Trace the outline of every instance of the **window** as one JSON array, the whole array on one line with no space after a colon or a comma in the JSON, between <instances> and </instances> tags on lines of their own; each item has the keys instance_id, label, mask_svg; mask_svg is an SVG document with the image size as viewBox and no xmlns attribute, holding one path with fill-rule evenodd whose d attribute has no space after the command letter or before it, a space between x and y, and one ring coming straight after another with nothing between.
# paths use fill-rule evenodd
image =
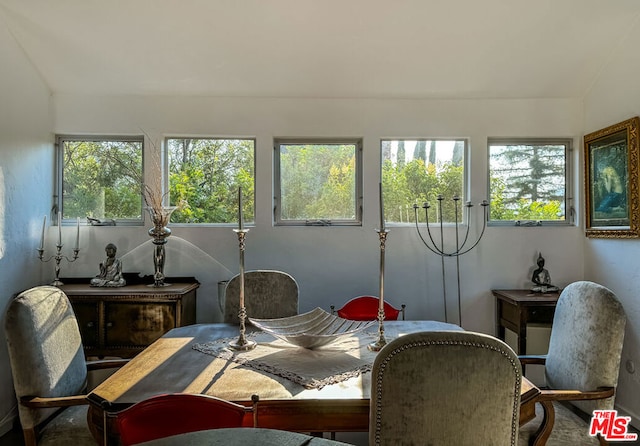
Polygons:
<instances>
[{"instance_id":1,"label":"window","mask_svg":"<svg viewBox=\"0 0 640 446\"><path fill-rule=\"evenodd\" d=\"M59 196L57 205L61 208L63 219L91 218L142 222L143 201L141 188L143 175L142 165L143 155L143 136L127 137L59 136L56 138L59 170L58 183Z\"/></svg>"},{"instance_id":2,"label":"window","mask_svg":"<svg viewBox=\"0 0 640 446\"><path fill-rule=\"evenodd\" d=\"M467 141L463 139L423 139L417 140L401 139L381 140L382 178L384 201L384 214L386 222L405 223L415 223L414 203L418 205L418 222L426 222L426 212L423 208L424 203L431 204L428 212L429 222L439 222L441 214L444 223L453 223L456 219L456 202L458 211L458 221L462 222L464 179L464 164ZM460 198L459 202L454 201L454 197ZM440 215L439 203L443 206ZM438 202L438 196L444 198Z\"/></svg>"},{"instance_id":3,"label":"window","mask_svg":"<svg viewBox=\"0 0 640 446\"><path fill-rule=\"evenodd\" d=\"M361 140L322 140L276 140L274 145L275 151L275 191L276 207L275 216L276 224L313 225L361 225L361 160L362 144Z\"/></svg>"},{"instance_id":4,"label":"window","mask_svg":"<svg viewBox=\"0 0 640 446\"><path fill-rule=\"evenodd\" d=\"M489 139L490 223L508 222L519 225L568 224L570 219L567 214L571 212L569 185L571 139Z\"/></svg>"},{"instance_id":5,"label":"window","mask_svg":"<svg viewBox=\"0 0 640 446\"><path fill-rule=\"evenodd\" d=\"M166 138L166 148L168 155L170 205L180 205L171 217L171 223L216 224L238 224L238 188L242 187L243 205L243 221L253 223L255 212L254 200L255 192L255 139L196 138L173 138Z\"/></svg>"}]
</instances>

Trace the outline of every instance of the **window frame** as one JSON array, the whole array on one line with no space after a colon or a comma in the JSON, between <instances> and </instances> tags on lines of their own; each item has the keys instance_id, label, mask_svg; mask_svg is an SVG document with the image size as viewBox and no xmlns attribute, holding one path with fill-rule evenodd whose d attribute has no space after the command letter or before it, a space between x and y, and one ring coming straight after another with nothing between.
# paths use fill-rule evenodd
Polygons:
<instances>
[{"instance_id":1,"label":"window frame","mask_svg":"<svg viewBox=\"0 0 640 446\"><path fill-rule=\"evenodd\" d=\"M301 137L297 138L274 138L273 144L274 152L274 180L273 213L273 222L274 226L362 226L363 206L363 175L362 168L363 140L361 137L327 138L316 138L318 137L306 138ZM347 144L351 144L355 146L355 210L355 218L352 220L326 220L322 219L314 220L296 220L282 219L281 213L282 207L282 192L280 150L280 145L321 145L323 144L332 145Z\"/></svg>"},{"instance_id":2,"label":"window frame","mask_svg":"<svg viewBox=\"0 0 640 446\"><path fill-rule=\"evenodd\" d=\"M523 227L544 226L566 227L574 225L575 210L573 204L573 142L573 138L567 137L494 137L488 137L487 142L487 199L489 203L487 226L519 226ZM491 145L528 145L532 146L555 145L565 145L565 150L564 185L565 189L564 200L565 218L562 220L492 220L491 215Z\"/></svg>"},{"instance_id":3,"label":"window frame","mask_svg":"<svg viewBox=\"0 0 640 446\"><path fill-rule=\"evenodd\" d=\"M64 141L87 141L92 142L117 141L137 143L141 143L141 165L142 167L141 178L145 180L147 173L145 159L146 143L144 135L137 135L75 134L56 134L54 146L55 150L56 172L54 202L52 211L56 214L60 211L61 215L64 216L63 200L64 188ZM145 221L145 204L141 188L140 193L140 218L120 219L115 220L118 226L143 226ZM62 218L62 223L65 224L71 222L75 224L80 217L81 223L88 224L86 215L70 218Z\"/></svg>"}]
</instances>

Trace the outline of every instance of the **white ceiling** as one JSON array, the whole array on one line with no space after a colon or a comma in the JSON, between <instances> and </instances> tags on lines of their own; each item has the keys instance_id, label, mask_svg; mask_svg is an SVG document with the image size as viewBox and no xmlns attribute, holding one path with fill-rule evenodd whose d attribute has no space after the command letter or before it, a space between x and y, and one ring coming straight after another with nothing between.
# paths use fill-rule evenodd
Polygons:
<instances>
[{"instance_id":1,"label":"white ceiling","mask_svg":"<svg viewBox=\"0 0 640 446\"><path fill-rule=\"evenodd\" d=\"M631 0L0 0L0 18L54 93L73 94L205 95L212 96L384 98L536 98L583 97L640 17L640 0Z\"/></svg>"}]
</instances>

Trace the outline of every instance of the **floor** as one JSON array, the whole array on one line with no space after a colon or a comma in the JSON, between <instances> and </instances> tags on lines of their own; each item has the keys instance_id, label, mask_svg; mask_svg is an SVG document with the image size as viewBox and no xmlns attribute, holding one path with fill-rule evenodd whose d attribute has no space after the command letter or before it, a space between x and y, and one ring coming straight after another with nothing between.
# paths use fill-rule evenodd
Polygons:
<instances>
[{"instance_id":1,"label":"floor","mask_svg":"<svg viewBox=\"0 0 640 446\"><path fill-rule=\"evenodd\" d=\"M566 435L552 435L546 446L579 446L598 445L598 442L586 435L587 423L578 419L563 411L558 411L559 418L557 426L561 423L567 428ZM336 433L336 440L342 441L357 446L368 446L368 433ZM0 446L24 446L22 434L18 427L14 429L0 438ZM635 442L611 442L610 445L640 445L640 441ZM520 438L520 446L526 445L526 441ZM637 429L630 429L630 432L634 432L639 433Z\"/></svg>"},{"instance_id":2,"label":"floor","mask_svg":"<svg viewBox=\"0 0 640 446\"><path fill-rule=\"evenodd\" d=\"M588 433L590 418L584 414L579 415L574 411L561 404L554 404L555 410L555 421L554 428L547 442L547 446L599 446L599 442L596 437L590 437ZM540 405L536 405L536 418L522 427L521 426L518 446L527 446L527 439L532 432L536 429L542 419L542 409ZM609 445L640 445L640 441L612 442ZM630 427L627 433L636 433L639 431Z\"/></svg>"},{"instance_id":3,"label":"floor","mask_svg":"<svg viewBox=\"0 0 640 446\"><path fill-rule=\"evenodd\" d=\"M24 446L23 436L21 431L19 428L15 428L6 434L0 437L0 446Z\"/></svg>"}]
</instances>

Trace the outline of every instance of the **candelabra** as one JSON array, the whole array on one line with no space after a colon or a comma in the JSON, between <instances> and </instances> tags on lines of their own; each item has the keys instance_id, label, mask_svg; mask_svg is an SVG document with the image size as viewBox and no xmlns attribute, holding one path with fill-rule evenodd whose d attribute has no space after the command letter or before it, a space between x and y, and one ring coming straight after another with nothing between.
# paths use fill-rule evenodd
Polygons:
<instances>
[{"instance_id":1,"label":"candelabra","mask_svg":"<svg viewBox=\"0 0 640 446\"><path fill-rule=\"evenodd\" d=\"M469 237L471 222L471 209L474 205L469 201L464 205L467 209L467 226L463 241L460 243L460 236L459 227L461 222L460 215L460 197L456 196L453 197L454 206L455 242L455 249L447 252L444 247L444 228L442 208L442 203L445 198L441 195L437 195L438 207L438 221L440 229L440 247L436 242L431 232L431 228L429 224L429 214L430 204L426 201L422 207L425 211L426 226L429 242L425 238L421 232L418 223L418 205L414 204L414 209L416 229L419 236L424 245L432 252L440 256L441 258L445 321L448 322L447 309L447 291L446 286L444 257L455 257L456 261L457 285L458 321L462 327L462 317L460 295L460 269L459 258L463 255L469 252L477 246L483 236L486 227L488 202L484 199L479 205L483 207L483 225L480 233L475 241L470 242Z\"/></svg>"},{"instance_id":2,"label":"candelabra","mask_svg":"<svg viewBox=\"0 0 640 446\"><path fill-rule=\"evenodd\" d=\"M63 249L61 228L62 218L61 213L58 213L58 241L56 247L56 253L45 260L44 257L45 232L46 224L46 215L44 218L42 229L42 234L39 248L37 249L38 253L38 257L41 262L47 263L52 260L55 260L55 278L51 285L56 286L60 286L64 283L59 279L60 271L60 262L64 259L71 263L78 259L79 253L79 217L77 220L76 239L76 243L73 249L73 257L70 258L62 254L62 247Z\"/></svg>"},{"instance_id":3,"label":"candelabra","mask_svg":"<svg viewBox=\"0 0 640 446\"><path fill-rule=\"evenodd\" d=\"M239 245L239 315L239 336L237 340L229 342L229 347L235 350L245 351L250 350L256 347L256 342L252 340L247 340L245 335L246 331L246 321L247 313L245 305L245 280L244 273L245 267L244 263L245 241L246 234L249 230L243 228L242 205L242 192L240 187L238 193L239 209L238 214L239 224L239 228L233 230L237 234Z\"/></svg>"}]
</instances>

